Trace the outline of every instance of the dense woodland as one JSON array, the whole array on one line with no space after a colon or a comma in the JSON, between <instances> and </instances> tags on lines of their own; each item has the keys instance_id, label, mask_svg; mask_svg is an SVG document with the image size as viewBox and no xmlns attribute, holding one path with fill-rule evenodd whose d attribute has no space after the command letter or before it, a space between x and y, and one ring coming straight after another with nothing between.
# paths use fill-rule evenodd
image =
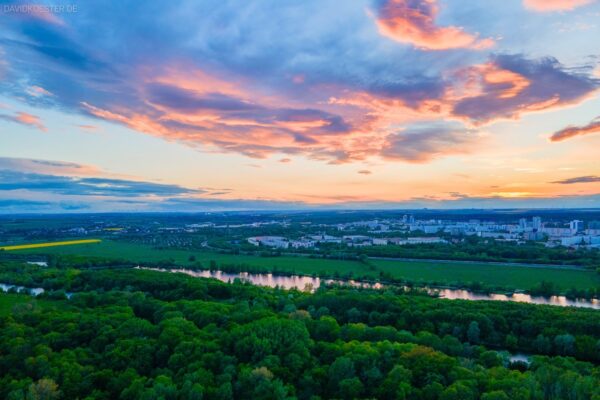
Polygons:
<instances>
[{"instance_id":1,"label":"dense woodland","mask_svg":"<svg viewBox=\"0 0 600 400\"><path fill-rule=\"evenodd\" d=\"M47 292L34 300L27 295L0 295L21 299L0 316L0 399L306 399L333 398L432 399L600 399L600 317L599 311L512 303L455 301L432 298L416 293L389 290L384 292L336 287L323 288L314 293L263 288L240 283L230 284L180 275L124 268L87 269L40 267L4 261L0 281L47 288ZM508 352L534 354L530 363L510 362Z\"/></svg>"}]
</instances>

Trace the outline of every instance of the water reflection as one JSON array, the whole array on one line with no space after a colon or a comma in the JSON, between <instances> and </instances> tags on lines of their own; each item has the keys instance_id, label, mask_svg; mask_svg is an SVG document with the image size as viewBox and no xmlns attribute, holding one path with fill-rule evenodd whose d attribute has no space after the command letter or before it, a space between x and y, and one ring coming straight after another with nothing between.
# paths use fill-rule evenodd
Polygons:
<instances>
[{"instance_id":1,"label":"water reflection","mask_svg":"<svg viewBox=\"0 0 600 400\"><path fill-rule=\"evenodd\" d=\"M294 275L290 276L267 274L257 274L244 272L240 273L229 273L221 271L178 269L167 269L159 268L137 267L139 268L164 272L179 272L195 277L214 278L224 282L233 282L236 278L256 285L272 287L280 287L286 289L315 290L323 284L340 284L368 288L380 289L384 286L379 283L370 283L351 280L343 280L323 279L316 277ZM560 296L544 297L518 293L512 295L496 294L482 294L460 289L443 289L423 288L433 294L438 294L440 298L470 300L487 300L521 302L535 304L551 305L565 307L576 307L600 309L600 303L599 299L587 300L581 299L573 300Z\"/></svg>"},{"instance_id":2,"label":"water reflection","mask_svg":"<svg viewBox=\"0 0 600 400\"><path fill-rule=\"evenodd\" d=\"M516 353L512 354L509 354L509 360L511 363L518 362L522 362L526 364L530 364L531 362L531 356L530 354L520 353Z\"/></svg>"},{"instance_id":3,"label":"water reflection","mask_svg":"<svg viewBox=\"0 0 600 400\"><path fill-rule=\"evenodd\" d=\"M4 292L7 292L11 290L11 289L15 290L20 293L23 292L29 293L33 296L37 296L45 291L44 290L43 288L27 288L23 286L12 285L8 284L0 283L0 290Z\"/></svg>"},{"instance_id":4,"label":"water reflection","mask_svg":"<svg viewBox=\"0 0 600 400\"><path fill-rule=\"evenodd\" d=\"M509 296L502 294L481 294L459 289L439 289L440 297L451 299L478 300L485 300L506 301L521 302L535 304L550 305L566 307L579 307L596 309L600 309L600 301L596 299L589 300L581 299L568 299L564 296L553 296L549 297L537 296L532 296L528 294L520 293L515 293Z\"/></svg>"}]
</instances>

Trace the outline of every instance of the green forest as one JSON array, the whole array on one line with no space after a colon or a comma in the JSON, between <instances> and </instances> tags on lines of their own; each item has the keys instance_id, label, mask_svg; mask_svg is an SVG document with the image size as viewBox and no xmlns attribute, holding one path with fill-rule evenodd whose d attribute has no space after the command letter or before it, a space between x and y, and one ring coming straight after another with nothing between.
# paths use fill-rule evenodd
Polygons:
<instances>
[{"instance_id":1,"label":"green forest","mask_svg":"<svg viewBox=\"0 0 600 400\"><path fill-rule=\"evenodd\" d=\"M509 303L447 300L429 297L417 291L392 290L380 291L342 287L322 287L313 293L256 287L242 282L226 283L183 275L117 267L90 269L42 267L7 261L0 264L1 282L46 288L45 293L35 298L27 294L0 294L0 398L12 400L31 399L390 399L490 400L507 399L600 399L600 312L596 310ZM529 361L511 359L511 354L526 353Z\"/></svg>"}]
</instances>

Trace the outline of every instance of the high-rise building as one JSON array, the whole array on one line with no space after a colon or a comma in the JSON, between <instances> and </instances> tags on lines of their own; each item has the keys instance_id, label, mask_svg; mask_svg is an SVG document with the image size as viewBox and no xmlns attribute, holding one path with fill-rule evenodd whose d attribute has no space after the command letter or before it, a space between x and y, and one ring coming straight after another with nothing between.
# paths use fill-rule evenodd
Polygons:
<instances>
[{"instance_id":1,"label":"high-rise building","mask_svg":"<svg viewBox=\"0 0 600 400\"><path fill-rule=\"evenodd\" d=\"M532 221L532 225L533 229L537 231L541 230L542 226L542 221L541 217L533 217Z\"/></svg>"},{"instance_id":2,"label":"high-rise building","mask_svg":"<svg viewBox=\"0 0 600 400\"><path fill-rule=\"evenodd\" d=\"M525 229L527 228L527 220L525 218L521 218L520 220L519 218L519 228L524 230Z\"/></svg>"},{"instance_id":3,"label":"high-rise building","mask_svg":"<svg viewBox=\"0 0 600 400\"><path fill-rule=\"evenodd\" d=\"M584 227L584 225L583 221L578 220L574 220L570 222L570 229L575 233L582 231L583 231Z\"/></svg>"}]
</instances>

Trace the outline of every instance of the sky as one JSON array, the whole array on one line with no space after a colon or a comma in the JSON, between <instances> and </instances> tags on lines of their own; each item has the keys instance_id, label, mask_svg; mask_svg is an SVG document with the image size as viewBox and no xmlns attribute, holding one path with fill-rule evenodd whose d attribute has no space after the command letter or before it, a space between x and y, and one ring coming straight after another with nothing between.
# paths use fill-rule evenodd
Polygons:
<instances>
[{"instance_id":1,"label":"sky","mask_svg":"<svg viewBox=\"0 0 600 400\"><path fill-rule=\"evenodd\" d=\"M600 0L430 0L180 1L59 2L0 2L0 213L23 213L331 209L600 207Z\"/></svg>"}]
</instances>

